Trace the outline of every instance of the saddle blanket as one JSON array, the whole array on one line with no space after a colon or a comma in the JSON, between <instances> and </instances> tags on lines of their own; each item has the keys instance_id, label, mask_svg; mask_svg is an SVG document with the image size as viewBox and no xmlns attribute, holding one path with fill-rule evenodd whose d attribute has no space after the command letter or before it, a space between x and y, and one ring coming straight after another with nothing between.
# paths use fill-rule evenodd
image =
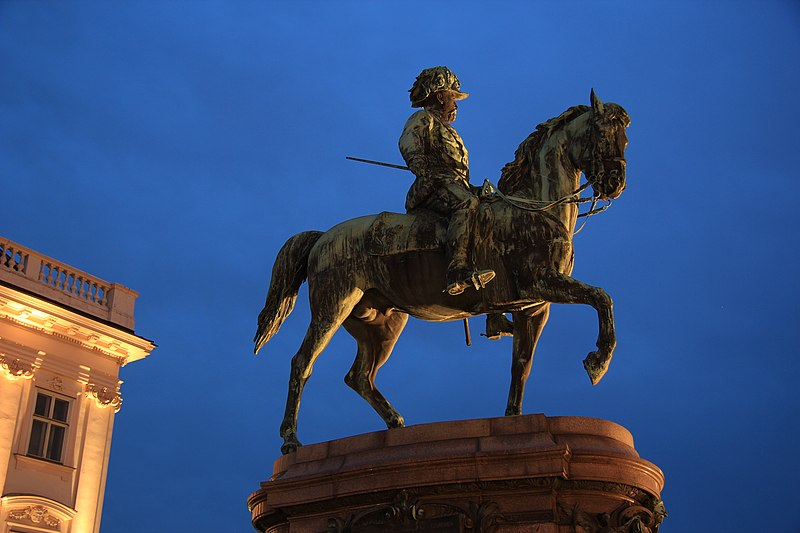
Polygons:
<instances>
[{"instance_id":1,"label":"saddle blanket","mask_svg":"<svg viewBox=\"0 0 800 533\"><path fill-rule=\"evenodd\" d=\"M429 251L444 250L446 239L446 232L447 220L443 217L432 213L424 212L412 214L404 214L388 212L382 212L375 217L367 232L367 251L370 255L383 256L416 251Z\"/></svg>"}]
</instances>

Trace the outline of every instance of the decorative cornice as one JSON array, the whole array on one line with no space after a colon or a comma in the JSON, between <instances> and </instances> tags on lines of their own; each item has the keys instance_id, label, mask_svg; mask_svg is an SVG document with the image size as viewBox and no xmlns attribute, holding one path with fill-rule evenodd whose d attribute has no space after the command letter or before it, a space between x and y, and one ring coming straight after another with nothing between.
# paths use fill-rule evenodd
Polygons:
<instances>
[{"instance_id":1,"label":"decorative cornice","mask_svg":"<svg viewBox=\"0 0 800 533\"><path fill-rule=\"evenodd\" d=\"M128 362L129 357L126 355L121 355L113 353L96 345L97 340L97 336L92 336L85 342L75 336L81 330L76 330L70 333L74 328L72 328L64 333L60 333L54 329L55 323L48 322L49 326L41 327L9 314L0 313L0 318L5 319L19 326L41 333L51 336L60 340L81 346L82 348L90 350L111 358L115 361L118 366L125 366Z\"/></svg>"},{"instance_id":2,"label":"decorative cornice","mask_svg":"<svg viewBox=\"0 0 800 533\"><path fill-rule=\"evenodd\" d=\"M98 406L102 408L113 407L116 414L121 408L122 399L119 388L114 389L104 386L100 386L91 382L87 383L85 393L87 397L95 400Z\"/></svg>"},{"instance_id":3,"label":"decorative cornice","mask_svg":"<svg viewBox=\"0 0 800 533\"><path fill-rule=\"evenodd\" d=\"M5 286L0 285L0 319L4 319L13 324L69 342L112 358L121 366L148 356L155 346L152 342L129 332L82 315Z\"/></svg>"},{"instance_id":4,"label":"decorative cornice","mask_svg":"<svg viewBox=\"0 0 800 533\"><path fill-rule=\"evenodd\" d=\"M380 531L380 523L393 525L404 520L419 525L440 526L451 516L459 516L463 524L473 524L464 530L472 533L493 531L498 525L519 527L531 523L554 523L568 526L574 523L588 528L580 531L591 533L635 533L636 527L643 526L640 533L656 533L666 513L660 499L637 487L621 483L586 480L567 480L557 476L549 476L438 485L351 495L331 499L281 507L276 510L266 503L266 495L263 489L251 495L247 502L253 517L253 525L259 531L266 531L295 517L328 514L328 533L349 533L359 529ZM471 501L475 494L492 494L496 496L507 491L544 494L555 494L572 491L616 494L634 500L622 505L610 515L589 515L581 509L558 502L558 513L553 510L529 512L503 512L498 504L485 501ZM358 513L345 513L346 508L361 507ZM604 524L614 524L614 529L603 529Z\"/></svg>"},{"instance_id":5,"label":"decorative cornice","mask_svg":"<svg viewBox=\"0 0 800 533\"><path fill-rule=\"evenodd\" d=\"M28 521L34 524L41 525L54 530L60 530L61 523L61 519L50 513L48 509L40 505L34 505L10 510L8 516L10 519L18 522L23 521Z\"/></svg>"},{"instance_id":6,"label":"decorative cornice","mask_svg":"<svg viewBox=\"0 0 800 533\"><path fill-rule=\"evenodd\" d=\"M426 524L431 529L459 530L474 533L493 533L499 525L521 524L520 517L514 515L504 516L496 503L489 501L478 502L472 501L466 502L421 500L416 490L400 490L391 502L362 510L346 517L331 517L328 521L328 533L351 533L357 530L381 530L389 526L407 526L409 530L426 530ZM589 513L582 510L579 505L558 504L558 516L553 520L556 524L570 526L572 531L584 531L588 533L657 533L666 513L663 503L660 499L648 496L640 503L625 502L611 513ZM598 487L614 485L615 492L628 491L630 487L620 484L607 484L599 483ZM552 517L537 517L549 521Z\"/></svg>"},{"instance_id":7,"label":"decorative cornice","mask_svg":"<svg viewBox=\"0 0 800 533\"><path fill-rule=\"evenodd\" d=\"M0 371L2 371L7 378L13 381L20 378L25 379L31 379L33 376L36 368L33 364L21 362L21 360L17 358L13 359L4 354L0 354Z\"/></svg>"}]
</instances>

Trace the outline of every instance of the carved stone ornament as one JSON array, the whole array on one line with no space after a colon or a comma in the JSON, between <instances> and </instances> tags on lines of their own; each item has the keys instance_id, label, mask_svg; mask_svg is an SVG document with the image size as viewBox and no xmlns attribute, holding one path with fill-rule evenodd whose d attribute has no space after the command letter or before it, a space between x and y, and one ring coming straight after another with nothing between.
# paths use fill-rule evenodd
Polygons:
<instances>
[{"instance_id":1,"label":"carved stone ornament","mask_svg":"<svg viewBox=\"0 0 800 533\"><path fill-rule=\"evenodd\" d=\"M19 378L30 379L33 377L35 369L32 365L21 362L20 359L12 359L4 355L0 355L0 368L10 380L15 380Z\"/></svg>"},{"instance_id":2,"label":"carved stone ornament","mask_svg":"<svg viewBox=\"0 0 800 533\"><path fill-rule=\"evenodd\" d=\"M571 505L559 503L559 523L571 526L571 533L657 533L661 523L667 515L663 502L659 499L653 499L646 507L635 504L624 504L611 513L605 513L595 514L582 511L578 505Z\"/></svg>"},{"instance_id":3,"label":"carved stone ornament","mask_svg":"<svg viewBox=\"0 0 800 533\"><path fill-rule=\"evenodd\" d=\"M99 386L93 383L87 383L85 392L86 396L95 400L98 406L102 408L113 407L116 413L121 409L122 398L118 389L116 390L103 386Z\"/></svg>"},{"instance_id":4,"label":"carved stone ornament","mask_svg":"<svg viewBox=\"0 0 800 533\"><path fill-rule=\"evenodd\" d=\"M56 516L50 514L48 510L42 506L36 505L18 509L10 510L8 515L10 519L17 521L29 521L34 524L41 524L51 529L60 530L61 520Z\"/></svg>"},{"instance_id":5,"label":"carved stone ornament","mask_svg":"<svg viewBox=\"0 0 800 533\"><path fill-rule=\"evenodd\" d=\"M420 501L412 491L401 490L390 505L380 505L349 516L345 519L336 517L328 520L328 533L360 533L428 531L456 531L474 533L492 533L496 528L498 516L497 505L491 502L476 503L471 502L467 505L443 501Z\"/></svg>"},{"instance_id":6,"label":"carved stone ornament","mask_svg":"<svg viewBox=\"0 0 800 533\"><path fill-rule=\"evenodd\" d=\"M63 389L63 382L60 377L55 376L51 379L47 381L50 389L57 392L61 392Z\"/></svg>"}]
</instances>

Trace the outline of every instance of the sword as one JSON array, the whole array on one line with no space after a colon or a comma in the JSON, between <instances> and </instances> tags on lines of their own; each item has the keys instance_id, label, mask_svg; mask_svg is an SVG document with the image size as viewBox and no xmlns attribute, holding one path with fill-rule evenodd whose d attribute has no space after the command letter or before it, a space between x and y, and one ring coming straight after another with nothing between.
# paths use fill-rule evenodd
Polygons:
<instances>
[{"instance_id":1,"label":"sword","mask_svg":"<svg viewBox=\"0 0 800 533\"><path fill-rule=\"evenodd\" d=\"M378 161L347 156L346 155L346 159L349 160L366 163L392 168L409 171L410 169L406 166L397 165Z\"/></svg>"}]
</instances>

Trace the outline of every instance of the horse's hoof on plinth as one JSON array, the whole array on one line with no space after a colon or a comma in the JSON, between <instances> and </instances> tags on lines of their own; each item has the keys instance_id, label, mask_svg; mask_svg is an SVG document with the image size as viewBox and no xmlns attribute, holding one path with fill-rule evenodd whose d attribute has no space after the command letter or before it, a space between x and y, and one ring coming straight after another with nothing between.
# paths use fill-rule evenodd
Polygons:
<instances>
[{"instance_id":1,"label":"horse's hoof on plinth","mask_svg":"<svg viewBox=\"0 0 800 533\"><path fill-rule=\"evenodd\" d=\"M390 417L390 418L387 422L387 427L390 429L400 428L405 427L404 418L398 414L398 415Z\"/></svg>"},{"instance_id":2,"label":"horse's hoof on plinth","mask_svg":"<svg viewBox=\"0 0 800 533\"><path fill-rule=\"evenodd\" d=\"M302 445L295 437L290 439L286 439L285 443L281 447L281 453L284 455L298 451L296 449Z\"/></svg>"},{"instance_id":3,"label":"horse's hoof on plinth","mask_svg":"<svg viewBox=\"0 0 800 533\"><path fill-rule=\"evenodd\" d=\"M604 357L598 352L594 351L589 353L587 357L583 360L583 365L591 381L592 385L597 385L603 377L608 369L610 363L611 357Z\"/></svg>"}]
</instances>

